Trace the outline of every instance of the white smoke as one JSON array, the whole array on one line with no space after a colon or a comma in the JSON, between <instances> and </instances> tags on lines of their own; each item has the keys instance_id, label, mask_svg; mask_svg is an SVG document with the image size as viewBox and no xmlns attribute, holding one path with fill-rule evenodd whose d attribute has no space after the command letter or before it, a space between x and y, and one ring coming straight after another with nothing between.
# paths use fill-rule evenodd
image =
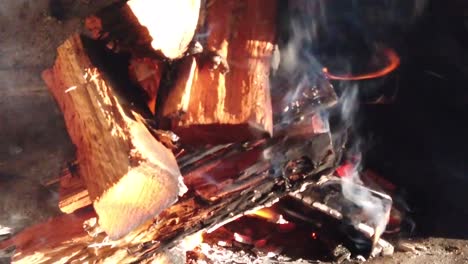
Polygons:
<instances>
[{"instance_id":1,"label":"white smoke","mask_svg":"<svg viewBox=\"0 0 468 264\"><path fill-rule=\"evenodd\" d=\"M321 86L316 84L320 79L323 66L314 55L314 47L318 47L321 40L319 31L328 31L327 21L331 12L328 8L328 1L298 1L298 7L289 5L290 12L297 12L288 19L288 41L280 46L281 59L278 74L281 78L287 78L288 91L283 91L283 104L289 109L304 98L312 86ZM342 180L342 195L360 210L350 210L350 218L356 220L356 225L360 221L364 221L375 229L374 237L379 237L384 230L388 220L391 207L391 198L385 195L381 195L363 186L359 174L361 165L359 161L353 171ZM342 125L354 134L353 143L346 152L351 156L360 159L365 141L360 135L356 135L356 127L359 120L359 88L357 82L343 88L337 107L333 111L338 110ZM340 68L352 73L352 64L346 57L339 57ZM416 12L425 6L418 1L419 5Z\"/></svg>"},{"instance_id":2,"label":"white smoke","mask_svg":"<svg viewBox=\"0 0 468 264\"><path fill-rule=\"evenodd\" d=\"M353 85L345 89L340 99L339 109L342 121L350 131L354 131L354 142L347 148L348 155L355 163L351 170L343 178L341 187L343 196L359 208L361 216L359 218L374 228L375 232L374 237L378 238L385 229L388 221L391 208L391 198L386 195L381 195L364 187L360 175L361 170L362 150L365 141L360 136L356 134L354 127L358 120L358 109L359 105L358 96L359 89L357 85ZM353 216L349 217L353 220Z\"/></svg>"}]
</instances>

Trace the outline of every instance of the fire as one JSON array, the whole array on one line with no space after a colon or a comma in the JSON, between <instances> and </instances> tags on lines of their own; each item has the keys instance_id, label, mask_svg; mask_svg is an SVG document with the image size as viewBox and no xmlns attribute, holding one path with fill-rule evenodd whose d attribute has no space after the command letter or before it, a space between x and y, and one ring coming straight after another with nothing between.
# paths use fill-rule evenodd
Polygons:
<instances>
[{"instance_id":1,"label":"fire","mask_svg":"<svg viewBox=\"0 0 468 264\"><path fill-rule=\"evenodd\" d=\"M248 215L254 216L265 219L266 220L270 222L280 224L285 224L289 222L285 220L281 214L277 213L274 209L266 207L256 211Z\"/></svg>"},{"instance_id":2,"label":"fire","mask_svg":"<svg viewBox=\"0 0 468 264\"><path fill-rule=\"evenodd\" d=\"M335 75L329 72L327 68L323 68L323 72L328 79L335 80L348 80L352 81L357 80L361 80L377 78L384 76L395 70L400 64L400 59L394 50L389 49L382 50L386 56L388 61L388 65L381 69L377 71L363 74L359 75Z\"/></svg>"}]
</instances>

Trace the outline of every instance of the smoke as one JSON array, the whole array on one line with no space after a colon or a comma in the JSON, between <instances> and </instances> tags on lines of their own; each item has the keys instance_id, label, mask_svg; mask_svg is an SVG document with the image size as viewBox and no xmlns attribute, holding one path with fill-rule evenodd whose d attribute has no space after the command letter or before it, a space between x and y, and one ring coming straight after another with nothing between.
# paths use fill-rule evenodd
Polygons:
<instances>
[{"instance_id":1,"label":"smoke","mask_svg":"<svg viewBox=\"0 0 468 264\"><path fill-rule=\"evenodd\" d=\"M359 208L345 208L347 215L356 225L363 221L375 229L374 237L378 238L385 229L388 220L392 202L389 196L375 192L365 187L360 178L363 148L370 144L358 133L357 125L360 120L359 111L359 82L341 82L339 89L340 95L337 105L328 112L323 108L315 107L307 107L312 104L323 105L324 99L329 94L324 91L332 86L323 75L322 68L332 63L339 69L348 74L355 70L356 63L367 58L359 54L373 54L376 44L386 39L392 32L384 30L394 26L406 25L424 10L426 1L417 1L410 4L400 1L387 1L381 4L366 0L364 5L353 0L346 3L339 1L294 1L288 6L289 16L282 21L282 27L287 37L279 40L280 54L280 63L272 82L272 91L273 97L281 97L281 112L282 122L290 124L299 116L303 116L312 112L321 112L323 116L339 116L339 126L348 130L352 138L347 148L345 158L354 163L354 168L343 179L341 188L343 197L350 202L350 207ZM376 6L388 5L380 9L383 13L381 17L371 16L368 12L375 11ZM398 18L394 15L397 10L405 10L404 15ZM294 115L291 119L291 111Z\"/></svg>"},{"instance_id":2,"label":"smoke","mask_svg":"<svg viewBox=\"0 0 468 264\"><path fill-rule=\"evenodd\" d=\"M355 121L356 121L358 108L359 104L358 99L358 86L355 84L345 89L340 99L341 102L340 107L341 118L347 127L352 127Z\"/></svg>"},{"instance_id":3,"label":"smoke","mask_svg":"<svg viewBox=\"0 0 468 264\"><path fill-rule=\"evenodd\" d=\"M80 23L78 19L60 22L50 17L49 0L18 0L16 1L1 1L0 10L0 66L0 204L0 236L6 233L16 233L25 227L43 220L59 213L57 193L44 187L43 184L59 176L63 165L74 158L74 147L70 141L64 126L63 119L41 78L41 71L51 66L56 54L56 47L68 36L79 29Z\"/></svg>"},{"instance_id":4,"label":"smoke","mask_svg":"<svg viewBox=\"0 0 468 264\"><path fill-rule=\"evenodd\" d=\"M43 186L35 179L31 179L15 175L6 175L0 172L0 240L3 235L13 234L21 230L26 227L44 220L59 213L57 206L58 202L58 193Z\"/></svg>"},{"instance_id":5,"label":"smoke","mask_svg":"<svg viewBox=\"0 0 468 264\"><path fill-rule=\"evenodd\" d=\"M352 163L351 170L346 171L346 175L342 175L341 188L343 197L351 203L350 208L344 208L346 211L346 217L351 220L354 225L358 225L362 221L375 229L374 238L377 239L383 232L387 224L392 204L392 200L389 196L374 191L364 186L360 176L363 166L362 161L363 149L370 143L366 139L362 138L356 128L360 118L359 113L359 86L355 83L345 88L340 97L339 103L336 108L339 112L341 124L348 130L352 138L349 142L346 150L345 161Z\"/></svg>"},{"instance_id":6,"label":"smoke","mask_svg":"<svg viewBox=\"0 0 468 264\"><path fill-rule=\"evenodd\" d=\"M356 70L356 62L359 62L362 47L368 47L370 51L382 43L392 43L397 42L400 33L405 31L422 16L428 4L427 0L410 1L412 2L395 0L379 2L365 1L360 2L350 1L350 8L346 14L342 12L344 8L330 3L326 20L330 21L330 15L336 15L332 23L340 20L352 25L352 35L363 35L359 38L348 39L343 43L337 43L341 48L342 53L334 54L334 62L342 65L337 66L348 74ZM350 209L348 217L353 221L363 221L375 229L374 239L378 238L384 231L389 219L390 211L392 207L392 199L387 195L375 192L365 187L360 177L363 167L363 157L364 149L369 147L369 139L363 137L357 129L358 125L362 120L359 111L359 93L361 88L359 82L340 82L341 93L337 109L339 113L341 124L346 127L352 137L348 144L345 157L347 161L353 163L352 169L343 178L341 186L342 195L359 209ZM349 36L342 30L348 28L336 23L335 26L322 25L326 31L334 35L332 39L337 42L343 41L339 35ZM365 45L356 45L345 43L354 41L365 43ZM371 15L378 10L379 16ZM357 60L353 57L355 53L359 55ZM350 58L345 56L351 54ZM379 87L371 87L374 89Z\"/></svg>"},{"instance_id":7,"label":"smoke","mask_svg":"<svg viewBox=\"0 0 468 264\"><path fill-rule=\"evenodd\" d=\"M280 13L280 28L278 46L273 60L275 65L271 83L271 90L275 109L274 110L277 117L276 123L290 124L309 115L317 113L331 105L337 100L336 95L329 81L325 79L322 73L322 65L317 59L313 52L312 45L317 41L317 31L318 23L317 18L308 20L302 13L296 13L296 4L303 6L310 12L314 13L316 8L311 1L290 1L289 12L289 16L285 18L285 12Z\"/></svg>"}]
</instances>

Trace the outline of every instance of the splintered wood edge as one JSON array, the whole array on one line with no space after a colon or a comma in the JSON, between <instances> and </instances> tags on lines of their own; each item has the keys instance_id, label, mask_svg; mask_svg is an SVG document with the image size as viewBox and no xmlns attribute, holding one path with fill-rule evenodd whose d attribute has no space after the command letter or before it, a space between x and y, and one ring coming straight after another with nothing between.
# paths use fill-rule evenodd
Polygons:
<instances>
[{"instance_id":1,"label":"splintered wood edge","mask_svg":"<svg viewBox=\"0 0 468 264\"><path fill-rule=\"evenodd\" d=\"M271 100L271 95L269 89L269 73L270 63L276 37L276 1L266 0L251 0L248 4L230 1L215 1L207 5L207 22L210 33L206 42L205 51L196 62L185 59L179 67L177 79L165 102L162 114L166 118L170 120L172 130L180 136L182 144L217 144L250 140L273 135L273 122ZM211 68L209 57L217 53L224 57L231 66L228 72ZM250 22L259 23L254 28ZM262 5L264 9L257 9Z\"/></svg>"},{"instance_id":2,"label":"splintered wood edge","mask_svg":"<svg viewBox=\"0 0 468 264\"><path fill-rule=\"evenodd\" d=\"M59 183L59 207L61 211L67 214L73 213L74 211L92 204L92 202L89 197L89 194L82 179L77 175L73 176L70 170L66 170L57 180Z\"/></svg>"},{"instance_id":3,"label":"splintered wood edge","mask_svg":"<svg viewBox=\"0 0 468 264\"><path fill-rule=\"evenodd\" d=\"M129 124L130 132L134 146L138 151L137 155L141 156L142 159L139 165L130 169L116 184L104 192L93 204L96 211L99 217L99 224L106 232L111 239L118 239L127 234L135 228L155 217L165 209L177 201L178 196L181 195L187 191L176 161L171 152L159 142L155 140L145 140L148 139L153 139L149 132L143 124L130 120L126 120Z\"/></svg>"},{"instance_id":4,"label":"splintered wood edge","mask_svg":"<svg viewBox=\"0 0 468 264\"><path fill-rule=\"evenodd\" d=\"M64 198L60 197L59 206L60 210L65 213L68 214L72 213L77 210L92 204L92 202L89 197L89 194L83 183L82 189L81 190L77 190L74 194Z\"/></svg>"}]
</instances>

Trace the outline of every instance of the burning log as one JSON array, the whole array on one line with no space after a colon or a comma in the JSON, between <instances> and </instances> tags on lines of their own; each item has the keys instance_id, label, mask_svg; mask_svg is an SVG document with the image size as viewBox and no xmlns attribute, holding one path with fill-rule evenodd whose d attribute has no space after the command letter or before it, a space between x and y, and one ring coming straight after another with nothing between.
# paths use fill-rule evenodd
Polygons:
<instances>
[{"instance_id":1,"label":"burning log","mask_svg":"<svg viewBox=\"0 0 468 264\"><path fill-rule=\"evenodd\" d=\"M66 254L66 261L76 260L81 262L103 260L115 263L139 261L143 260L148 261L175 245L184 237L204 229L210 231L245 214L276 201L281 197L292 191L300 189L304 182L316 181L314 175L324 172L334 164L335 153L329 133L322 133L305 140L303 134L301 140L291 141L281 137L249 144L234 144L222 146L179 159L180 167L186 176L185 180L193 189L187 193L176 203L156 217L153 221L141 226L137 229L121 239L114 241L107 240L105 234L98 231L92 232L92 236L85 235L85 230L53 246ZM14 257L15 262L27 262L33 254L51 262L65 256L52 251L42 243L40 237L35 234L19 234L29 237L28 244L24 244L24 240L13 238L0 244L0 249L14 245L18 249ZM310 158L310 164L317 164L306 169L290 169L298 177L288 177L296 180L286 189L281 167L277 168L276 163L285 165L287 158L298 159L305 154ZM229 164L232 158L240 162L239 172L235 175L212 169L214 164ZM267 161L261 159L254 164L247 162L255 153L270 156ZM198 188L204 186L209 186L214 178L221 183L222 188ZM52 240L62 237L60 229L52 235ZM283 157L283 149L292 150L290 154ZM222 174L209 176L207 172ZM311 145L303 142L315 142ZM207 199L207 197L216 197L216 199ZM275 156L277 152L282 158ZM73 221L72 217L67 221Z\"/></svg>"},{"instance_id":2,"label":"burning log","mask_svg":"<svg viewBox=\"0 0 468 264\"><path fill-rule=\"evenodd\" d=\"M268 170L270 164L263 162L259 162L265 152L266 140L259 140L245 148L238 144L233 146L229 145L223 145L216 147L204 152L195 152L178 159L178 164L180 164L185 183L189 189L193 190L198 197L208 202L215 202L232 193L240 190L243 186L255 183L239 181L240 184L234 184L240 173L248 170L258 172ZM67 175L61 178L61 193L67 193L67 196L61 194L60 203L74 210L86 206L88 200L86 187L79 177ZM327 134L328 130L324 126L323 121L319 115L313 115L312 117L303 119L299 124L291 124L288 137L301 137L301 135L314 135ZM318 157L326 156L327 146L325 141L317 140L317 145L312 148L314 153L308 153L315 159ZM320 142L325 142L325 145L320 145ZM64 210L69 208L62 208L62 211L68 212ZM262 178L254 178L258 181Z\"/></svg>"},{"instance_id":3,"label":"burning log","mask_svg":"<svg viewBox=\"0 0 468 264\"><path fill-rule=\"evenodd\" d=\"M180 173L175 159L171 151L155 140L144 124L136 120L137 108L119 95L118 85L107 80L91 61L79 35L74 35L58 48L57 60L53 68L44 72L43 77L63 113L68 132L77 149L78 173L85 183L99 219L99 223L111 238L119 238L160 212L175 201L179 192L179 179Z\"/></svg>"},{"instance_id":4,"label":"burning log","mask_svg":"<svg viewBox=\"0 0 468 264\"><path fill-rule=\"evenodd\" d=\"M206 27L209 33L203 53L184 60L180 66L178 79L164 104L163 116L171 120L172 124L172 130L181 137L182 142L192 143L220 143L239 142L257 138L266 134L271 136L272 130L272 111L269 86L269 71L276 33L276 19L277 5L276 1L263 0L241 1L230 0L228 1L215 1L207 5L206 16Z\"/></svg>"},{"instance_id":5,"label":"burning log","mask_svg":"<svg viewBox=\"0 0 468 264\"><path fill-rule=\"evenodd\" d=\"M44 78L63 112L69 134L77 148L78 176L84 182L95 210L82 217L78 216L85 208L30 229L0 244L0 249L16 245L15 261L26 263L36 257L35 262L73 261L84 262L108 261L114 263L149 261L176 244L184 237L202 230L211 231L224 224L272 203L292 191L299 190L306 182L315 182L320 174L326 174L335 163L343 146L334 146L330 129L315 108L336 101L336 95L324 78L319 85L312 79L306 88L309 93L300 93L294 99L294 108L286 110L288 117L275 126L275 137L258 140L258 135L273 134L272 113L268 83L270 62L276 30L276 2L263 0L241 1L210 1L207 5L206 23L210 32L204 53L182 59L174 89L170 90L162 110L163 116L171 119L174 131L187 143L215 143L226 142L230 144L187 153L176 161L172 153L153 137L146 126L145 119L151 117L143 98L137 95L131 84L128 67L132 59L155 60L153 44L150 50L146 39L137 37L131 42L112 42L112 33L125 32L117 29L106 35L106 19L102 18L103 33L96 25L96 42L74 35L59 48L57 61L53 69L44 72ZM49 230L55 225L65 227L73 223L74 233L66 233L66 228L58 228L47 237L54 243L44 245L40 230ZM179 166L191 190L172 205L179 192ZM121 47L133 55L122 63L111 63L113 74L106 71L110 59L122 58ZM138 28L145 24L132 4L144 1L133 0L123 9L138 17ZM93 52L93 45L102 40L112 49L100 50L101 62ZM134 63L134 79L141 83L147 81L146 75ZM147 87L151 100L155 101L155 82ZM85 203L66 205L72 211ZM155 74L150 81L160 78L161 74ZM80 190L78 181L73 186ZM86 228L80 229L81 224L86 224ZM62 187L67 187L65 178Z\"/></svg>"}]
</instances>

